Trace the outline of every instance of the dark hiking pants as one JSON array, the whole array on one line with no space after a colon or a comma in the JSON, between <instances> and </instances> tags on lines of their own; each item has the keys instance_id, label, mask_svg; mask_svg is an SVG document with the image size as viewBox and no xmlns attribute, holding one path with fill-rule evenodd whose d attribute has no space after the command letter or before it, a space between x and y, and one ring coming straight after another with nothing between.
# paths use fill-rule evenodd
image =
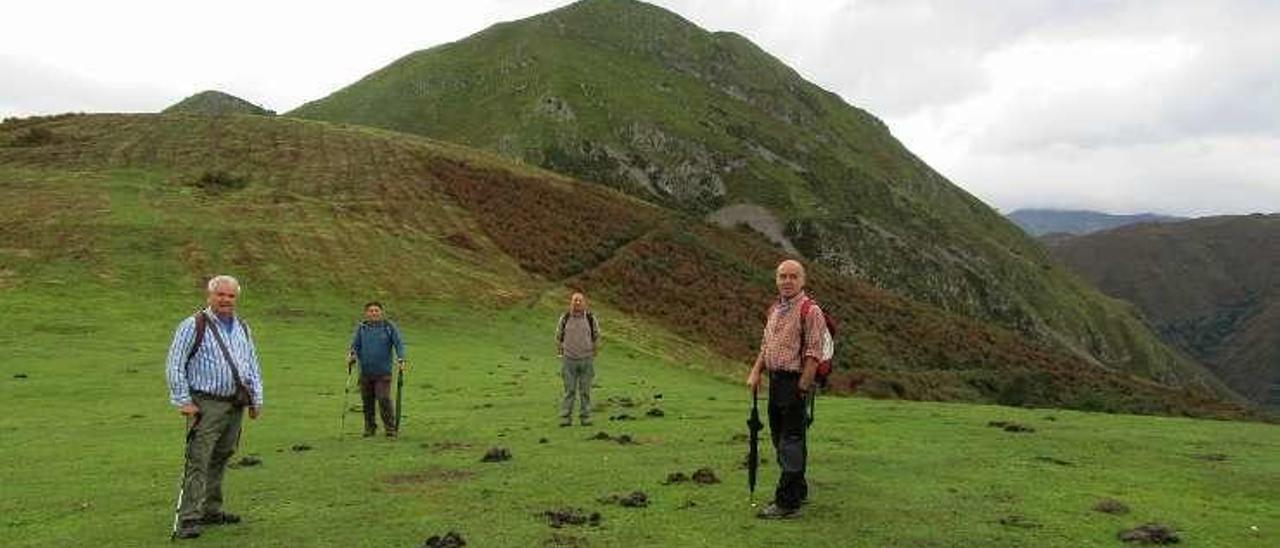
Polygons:
<instances>
[{"instance_id":1,"label":"dark hiking pants","mask_svg":"<svg viewBox=\"0 0 1280 548\"><path fill-rule=\"evenodd\" d=\"M366 432L375 432L377 428L375 413L375 402L382 420L388 435L396 432L394 404L391 397L391 375L367 375L361 374L359 381L363 406L363 413Z\"/></svg>"},{"instance_id":2,"label":"dark hiking pants","mask_svg":"<svg viewBox=\"0 0 1280 548\"><path fill-rule=\"evenodd\" d=\"M770 373L768 413L770 431L781 473L775 492L775 503L782 508L797 509L808 496L808 488L805 476L807 453L807 418L806 401L799 393L799 373L775 371Z\"/></svg>"},{"instance_id":3,"label":"dark hiking pants","mask_svg":"<svg viewBox=\"0 0 1280 548\"><path fill-rule=\"evenodd\" d=\"M193 393L193 401L200 411L196 422L188 438L182 494L179 506L179 520L197 520L206 515L216 514L222 510L222 482L227 463L237 447L244 410L223 399Z\"/></svg>"}]
</instances>

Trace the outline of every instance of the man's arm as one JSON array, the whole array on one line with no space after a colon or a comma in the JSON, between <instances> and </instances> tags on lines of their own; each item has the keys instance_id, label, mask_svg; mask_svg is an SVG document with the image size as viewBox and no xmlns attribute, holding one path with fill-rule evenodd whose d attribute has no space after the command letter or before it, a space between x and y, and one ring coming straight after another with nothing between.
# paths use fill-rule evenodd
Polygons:
<instances>
[{"instance_id":1,"label":"man's arm","mask_svg":"<svg viewBox=\"0 0 1280 548\"><path fill-rule=\"evenodd\" d=\"M349 355L353 356L358 354L361 349L361 326L358 324L354 331L351 344L350 343Z\"/></svg>"},{"instance_id":2,"label":"man's arm","mask_svg":"<svg viewBox=\"0 0 1280 548\"><path fill-rule=\"evenodd\" d=\"M758 355L748 375L747 382L748 387L754 392L758 391L761 381L765 366L765 351L768 334L768 322L766 319L766 324L762 333Z\"/></svg>"},{"instance_id":3,"label":"man's arm","mask_svg":"<svg viewBox=\"0 0 1280 548\"><path fill-rule=\"evenodd\" d=\"M250 390L252 394L253 406L251 410L251 417L255 418L263 405L264 399L264 394L261 370L255 344L252 337L246 328L244 332L250 359L245 381L249 384Z\"/></svg>"},{"instance_id":4,"label":"man's arm","mask_svg":"<svg viewBox=\"0 0 1280 548\"><path fill-rule=\"evenodd\" d=\"M186 406L193 406L186 371L186 358L194 341L194 318L190 317L180 323L175 332L166 360L166 377L170 392L171 404L185 411Z\"/></svg>"},{"instance_id":5,"label":"man's arm","mask_svg":"<svg viewBox=\"0 0 1280 548\"><path fill-rule=\"evenodd\" d=\"M405 355L405 348L400 331L397 325L389 322L391 329L391 337L393 346L396 353L398 365L401 371L403 371L406 358Z\"/></svg>"},{"instance_id":6,"label":"man's arm","mask_svg":"<svg viewBox=\"0 0 1280 548\"><path fill-rule=\"evenodd\" d=\"M598 318L593 314L591 318L591 322L594 327L592 331L593 336L592 343L593 356L599 353L600 345L602 338L602 333L600 329Z\"/></svg>"},{"instance_id":7,"label":"man's arm","mask_svg":"<svg viewBox=\"0 0 1280 548\"><path fill-rule=\"evenodd\" d=\"M565 317L563 314L557 321L557 326L555 332L555 336L557 344L557 356L563 356L563 332L565 325Z\"/></svg>"},{"instance_id":8,"label":"man's arm","mask_svg":"<svg viewBox=\"0 0 1280 548\"><path fill-rule=\"evenodd\" d=\"M812 390L818 364L818 360L811 356L806 356L804 359L801 375L798 383L798 387L802 395L806 395Z\"/></svg>"},{"instance_id":9,"label":"man's arm","mask_svg":"<svg viewBox=\"0 0 1280 548\"><path fill-rule=\"evenodd\" d=\"M819 360L822 358L824 335L827 330L823 311L815 304L809 311L807 316L803 318L806 340L800 341L804 349L803 353L802 370L798 386L801 392L807 395L812 389Z\"/></svg>"}]
</instances>

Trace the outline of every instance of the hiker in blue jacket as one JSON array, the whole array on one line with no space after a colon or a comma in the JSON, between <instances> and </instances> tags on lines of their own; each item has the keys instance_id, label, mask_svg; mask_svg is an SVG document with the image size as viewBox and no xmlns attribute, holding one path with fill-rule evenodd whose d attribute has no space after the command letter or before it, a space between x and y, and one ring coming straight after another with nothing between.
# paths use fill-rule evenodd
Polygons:
<instances>
[{"instance_id":1,"label":"hiker in blue jacket","mask_svg":"<svg viewBox=\"0 0 1280 548\"><path fill-rule=\"evenodd\" d=\"M348 363L358 360L360 367L359 384L362 396L365 425L364 437L376 435L377 424L375 418L375 399L388 438L396 438L398 430L393 402L391 398L392 354L394 349L399 369L403 374L405 366L405 350L401 335L395 324L383 318L383 307L378 301L366 303L364 310L364 321L360 322L355 331L348 356Z\"/></svg>"}]
</instances>

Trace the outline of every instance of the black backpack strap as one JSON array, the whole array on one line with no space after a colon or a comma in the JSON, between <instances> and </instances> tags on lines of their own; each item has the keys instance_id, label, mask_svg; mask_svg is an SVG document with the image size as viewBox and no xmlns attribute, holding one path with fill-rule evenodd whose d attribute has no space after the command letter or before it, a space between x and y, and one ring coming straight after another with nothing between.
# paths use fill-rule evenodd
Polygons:
<instances>
[{"instance_id":1,"label":"black backpack strap","mask_svg":"<svg viewBox=\"0 0 1280 548\"><path fill-rule=\"evenodd\" d=\"M195 325L195 334L193 343L186 355L186 364L188 365L198 351L203 342L207 325L207 318L202 312L198 312L194 315Z\"/></svg>"},{"instance_id":2,"label":"black backpack strap","mask_svg":"<svg viewBox=\"0 0 1280 548\"><path fill-rule=\"evenodd\" d=\"M593 313L589 312L586 312L586 317L588 322L590 334L592 339L593 343L597 340L598 336L598 331L595 318Z\"/></svg>"},{"instance_id":3,"label":"black backpack strap","mask_svg":"<svg viewBox=\"0 0 1280 548\"><path fill-rule=\"evenodd\" d=\"M229 350L220 333L217 326L211 326L215 340L230 370L233 380L237 386L243 386L247 389L248 387L243 384L233 357ZM246 330L246 335L248 335L247 325L244 329ZM240 322L243 326L243 322Z\"/></svg>"},{"instance_id":4,"label":"black backpack strap","mask_svg":"<svg viewBox=\"0 0 1280 548\"><path fill-rule=\"evenodd\" d=\"M569 315L567 312L562 314L560 318L558 323L557 336L558 342L563 343L565 334L565 329Z\"/></svg>"}]
</instances>

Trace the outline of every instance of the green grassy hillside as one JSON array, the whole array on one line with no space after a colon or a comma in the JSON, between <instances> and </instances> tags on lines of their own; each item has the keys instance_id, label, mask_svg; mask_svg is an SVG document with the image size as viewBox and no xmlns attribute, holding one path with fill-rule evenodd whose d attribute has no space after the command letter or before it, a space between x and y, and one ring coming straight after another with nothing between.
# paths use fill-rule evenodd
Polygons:
<instances>
[{"instance_id":1,"label":"green grassy hillside","mask_svg":"<svg viewBox=\"0 0 1280 548\"><path fill-rule=\"evenodd\" d=\"M274 111L268 110L244 100L226 93L214 90L207 90L188 97L164 109L161 113L170 114L198 114L215 115L238 114L275 115Z\"/></svg>"},{"instance_id":2,"label":"green grassy hillside","mask_svg":"<svg viewBox=\"0 0 1280 548\"><path fill-rule=\"evenodd\" d=\"M554 426L559 384L550 331L566 293L558 290L531 304L481 306L461 279L440 279L439 293L456 293L450 301L399 297L386 303L405 333L410 357L401 440L361 439L358 410L339 429L344 401L344 348L363 296L342 286L269 289L269 279L246 275L240 310L256 330L267 399L261 420L247 423L238 454L259 456L262 465L228 470L226 507L246 517L241 525L210 529L192 546L418 546L428 537L456 529L473 546L737 546L787 543L814 546L1117 546L1117 532L1154 520L1174 526L1187 546L1266 547L1278 541L1280 494L1280 436L1275 425L966 405L827 398L820 400L810 445L812 502L798 522L767 523L754 519L746 490L744 424L749 403L739 373L708 375L729 366L689 348L655 326L630 320L608 306L598 308L607 330L596 381L597 423L592 428ZM175 546L167 541L182 460L182 420L168 404L161 365L174 327L202 298L173 256L146 257L144 243L105 233L114 253L133 253L135 259L108 274L49 270L19 291L0 291L0 341L7 355L0 367L0 486L0 544L7 546ZM600 525L551 528L541 513L567 507L602 513ZM141 211L122 211L129 192L118 191L109 206L117 234L141 220ZM721 484L663 484L669 473L711 468ZM643 490L651 501L646 508L623 508L597 499ZM777 472L772 451L767 449L756 502L766 501ZM1113 516L1090 509L1105 497L1126 503L1131 513ZM504 464L479 462L490 447L507 447L514 457ZM1014 434L986 425L991 421L1015 421L1036 431ZM588 439L598 432L633 436L634 445ZM242 270L229 256L209 263L213 269ZM609 421L622 413L637 420Z\"/></svg>"},{"instance_id":3,"label":"green grassy hillside","mask_svg":"<svg viewBox=\"0 0 1280 548\"><path fill-rule=\"evenodd\" d=\"M663 9L630 0L587 0L529 19L497 25L461 41L413 53L330 95L290 112L290 116L387 128L488 149L533 165L618 188L647 201L700 216L731 206L754 205L766 208L756 227L776 221L789 245L836 270L952 312L1008 328L1054 348L1107 367L1181 385L1218 384L1200 366L1168 348L1124 305L1106 298L1054 265L1044 250L996 212L945 179L901 145L878 119L801 78L796 72L737 34L708 32Z\"/></svg>"},{"instance_id":4,"label":"green grassy hillside","mask_svg":"<svg viewBox=\"0 0 1280 548\"><path fill-rule=\"evenodd\" d=\"M101 115L28 119L0 125L0 192L14 207L3 223L4 289L19 293L57 284L93 283L122 288L138 284L167 292L195 287L218 270L234 270L258 291L286 295L312 295L336 290L356 298L451 300L460 290L484 306L515 306L565 286L582 287L619 310L666 327L745 365L751 359L772 289L771 271L784 254L755 235L723 230L599 187L508 163L497 156L412 136L365 128L256 116ZM910 300L819 266L811 271L813 289L843 322L837 389L848 390L861 381L868 393L884 397L992 402L1145 413L1240 416L1248 412L1203 389L1169 386L1135 375L1113 372L1011 331ZM23 145L23 136L37 131L50 137L42 145Z\"/></svg>"},{"instance_id":5,"label":"green grassy hillside","mask_svg":"<svg viewBox=\"0 0 1280 548\"><path fill-rule=\"evenodd\" d=\"M1280 214L1205 218L1170 224L1133 226L1067 240L1052 246L1053 255L1110 295L1133 302L1149 318L1166 340L1205 363L1235 390L1256 402L1280 406L1280 281Z\"/></svg>"}]
</instances>

